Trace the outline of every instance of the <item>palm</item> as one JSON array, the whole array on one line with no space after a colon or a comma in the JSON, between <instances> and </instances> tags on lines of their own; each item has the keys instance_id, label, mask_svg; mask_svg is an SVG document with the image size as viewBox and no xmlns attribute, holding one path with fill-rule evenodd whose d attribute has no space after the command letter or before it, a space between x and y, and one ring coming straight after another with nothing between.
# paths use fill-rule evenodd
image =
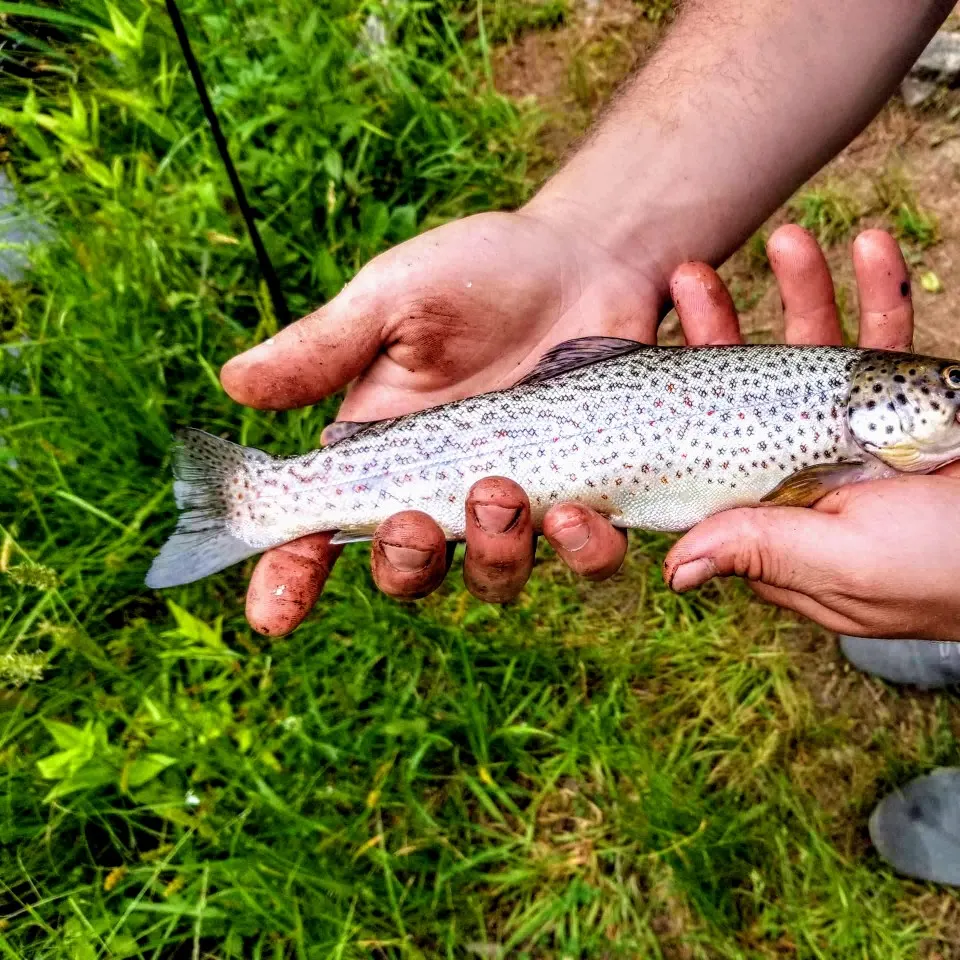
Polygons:
<instances>
[{"instance_id":1,"label":"palm","mask_svg":"<svg viewBox=\"0 0 960 960\"><path fill-rule=\"evenodd\" d=\"M369 420L408 412L507 385L529 370L550 346L576 336L610 334L651 341L655 335L658 299L651 279L615 261L601 248L582 238L576 240L525 214L484 214L449 224L391 250L371 262L352 283L353 295L368 298L379 315L384 347L349 391L339 415L342 419Z\"/></svg>"}]
</instances>

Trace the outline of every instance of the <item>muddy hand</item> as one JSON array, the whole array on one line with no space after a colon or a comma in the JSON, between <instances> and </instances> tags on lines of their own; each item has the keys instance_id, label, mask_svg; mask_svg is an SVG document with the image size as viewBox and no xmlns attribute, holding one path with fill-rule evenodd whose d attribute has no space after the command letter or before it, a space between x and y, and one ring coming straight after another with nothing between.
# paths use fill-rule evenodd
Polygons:
<instances>
[{"instance_id":1,"label":"muddy hand","mask_svg":"<svg viewBox=\"0 0 960 960\"><path fill-rule=\"evenodd\" d=\"M529 213L480 214L427 232L375 258L330 303L226 364L221 375L226 392L237 401L261 409L288 409L313 403L346 388L339 419L365 421L396 416L516 383L551 346L580 335L608 334L654 343L660 305L667 299L667 282L656 266L629 266L578 230L565 230L559 217L546 221ZM532 565L533 542L526 499L515 486L494 481L476 487L466 508L472 512L465 574L471 591L490 599L507 600L522 588ZM316 534L263 554L248 591L247 615L254 628L265 634L285 635L305 617L318 597L339 553L327 534ZM436 525L422 514L400 514L381 526L373 543L372 568L378 587L394 597L424 596L442 582L451 554ZM572 534L571 565L588 576L608 568L617 552L622 556L624 538L591 514L585 531L593 538L589 547L577 543L584 530ZM558 515L558 537L576 517ZM327 442L337 427L323 432Z\"/></svg>"},{"instance_id":2,"label":"muddy hand","mask_svg":"<svg viewBox=\"0 0 960 960\"><path fill-rule=\"evenodd\" d=\"M954 519L960 515L960 466L953 464L930 476L908 476L845 487L823 498L812 509L758 508L726 511L697 525L672 548L664 564L664 576L676 591L692 590L715 576L744 576L760 597L800 613L839 633L890 638L960 639L960 607L955 586L960 576ZM907 270L894 239L882 231L870 231L857 237L853 253L860 299L860 346L909 351L913 332L913 315ZM786 314L799 310L806 342L821 342L838 334L826 261L808 245L805 260L806 289L822 291L807 302L785 299ZM802 258L784 253L784 259L771 258L779 276L787 272L786 259L797 265Z\"/></svg>"}]
</instances>

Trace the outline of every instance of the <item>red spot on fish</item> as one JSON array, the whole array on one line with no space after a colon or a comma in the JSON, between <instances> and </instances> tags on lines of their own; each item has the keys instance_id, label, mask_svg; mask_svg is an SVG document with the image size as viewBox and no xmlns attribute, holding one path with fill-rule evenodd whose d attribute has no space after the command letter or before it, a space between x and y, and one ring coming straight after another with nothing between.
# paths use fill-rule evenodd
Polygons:
<instances>
[{"instance_id":1,"label":"red spot on fish","mask_svg":"<svg viewBox=\"0 0 960 960\"><path fill-rule=\"evenodd\" d=\"M710 416L714 414L715 413L715 409L711 409L707 411L707 416Z\"/></svg>"},{"instance_id":2,"label":"red spot on fish","mask_svg":"<svg viewBox=\"0 0 960 960\"><path fill-rule=\"evenodd\" d=\"M745 414L744 412L740 412L739 414L739 418L741 419L745 419Z\"/></svg>"},{"instance_id":3,"label":"red spot on fish","mask_svg":"<svg viewBox=\"0 0 960 960\"><path fill-rule=\"evenodd\" d=\"M666 388L668 392L672 393L675 389L675 387L673 383L669 383Z\"/></svg>"}]
</instances>

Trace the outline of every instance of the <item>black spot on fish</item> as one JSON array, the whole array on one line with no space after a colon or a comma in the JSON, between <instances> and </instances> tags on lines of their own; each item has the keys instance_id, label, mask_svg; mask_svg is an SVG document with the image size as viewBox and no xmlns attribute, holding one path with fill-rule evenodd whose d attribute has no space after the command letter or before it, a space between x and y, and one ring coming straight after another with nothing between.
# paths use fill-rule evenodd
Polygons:
<instances>
[{"instance_id":1,"label":"black spot on fish","mask_svg":"<svg viewBox=\"0 0 960 960\"><path fill-rule=\"evenodd\" d=\"M888 435L893 434L894 430L893 426L887 426L886 428L886 432Z\"/></svg>"},{"instance_id":2,"label":"black spot on fish","mask_svg":"<svg viewBox=\"0 0 960 960\"><path fill-rule=\"evenodd\" d=\"M902 375L898 374L893 377L895 382L900 383L906 383L906 378Z\"/></svg>"},{"instance_id":3,"label":"black spot on fish","mask_svg":"<svg viewBox=\"0 0 960 960\"><path fill-rule=\"evenodd\" d=\"M910 294L910 285L908 281L904 279L900 286L900 290L901 296L906 297Z\"/></svg>"},{"instance_id":4,"label":"black spot on fish","mask_svg":"<svg viewBox=\"0 0 960 960\"><path fill-rule=\"evenodd\" d=\"M897 393L896 398L897 402L901 404L906 404L907 401L905 395L902 393Z\"/></svg>"},{"instance_id":5,"label":"black spot on fish","mask_svg":"<svg viewBox=\"0 0 960 960\"><path fill-rule=\"evenodd\" d=\"M866 407L868 409L874 409L876 406L876 401L872 400L871 400L867 402Z\"/></svg>"},{"instance_id":6,"label":"black spot on fish","mask_svg":"<svg viewBox=\"0 0 960 960\"><path fill-rule=\"evenodd\" d=\"M883 388L881 384L875 384L873 388L873 392L875 393L879 393L881 392Z\"/></svg>"}]
</instances>

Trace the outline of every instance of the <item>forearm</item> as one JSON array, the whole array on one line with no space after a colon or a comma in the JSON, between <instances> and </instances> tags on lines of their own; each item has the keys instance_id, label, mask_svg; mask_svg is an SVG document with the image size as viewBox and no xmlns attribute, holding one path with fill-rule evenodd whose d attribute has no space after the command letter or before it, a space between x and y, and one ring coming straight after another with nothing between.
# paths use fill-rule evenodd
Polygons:
<instances>
[{"instance_id":1,"label":"forearm","mask_svg":"<svg viewBox=\"0 0 960 960\"><path fill-rule=\"evenodd\" d=\"M716 265L725 259L801 184L847 144L873 119L953 6L947 0L688 0L670 33L649 62L629 81L580 149L529 203L527 210L581 229L620 257L657 273L666 294L666 278L681 261L700 260Z\"/></svg>"}]
</instances>

